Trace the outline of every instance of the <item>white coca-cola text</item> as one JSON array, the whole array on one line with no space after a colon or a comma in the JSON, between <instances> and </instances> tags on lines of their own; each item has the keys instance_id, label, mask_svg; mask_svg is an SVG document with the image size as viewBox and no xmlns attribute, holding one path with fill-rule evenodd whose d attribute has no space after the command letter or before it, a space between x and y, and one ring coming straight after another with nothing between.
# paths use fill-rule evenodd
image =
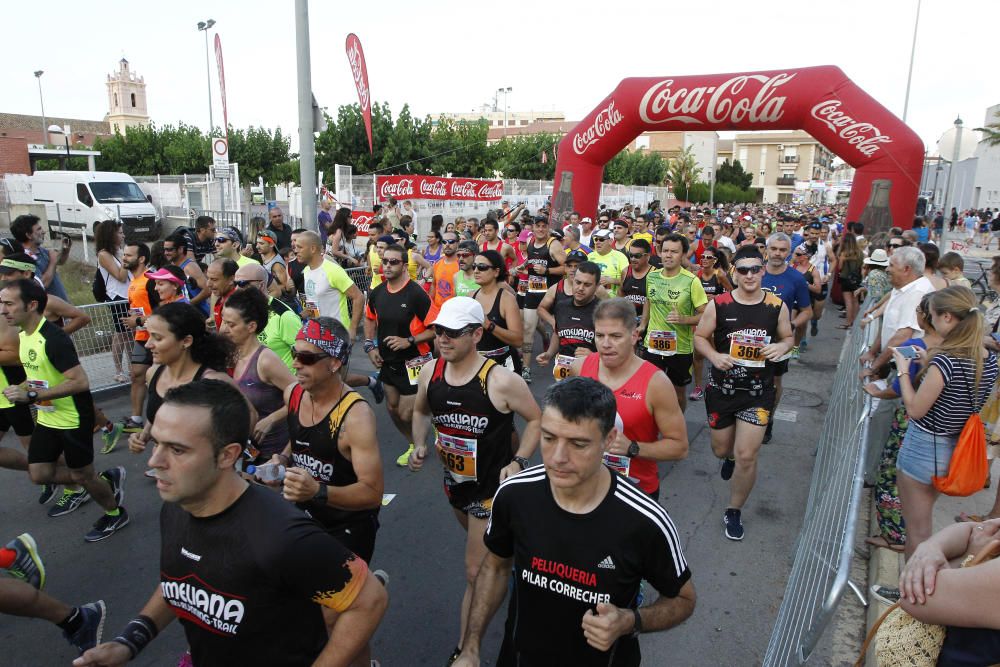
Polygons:
<instances>
[{"instance_id":1,"label":"white coca-cola text","mask_svg":"<svg viewBox=\"0 0 1000 667\"><path fill-rule=\"evenodd\" d=\"M492 183L484 183L478 188L477 198L484 200L497 200L502 198L503 194L503 181L497 181Z\"/></svg>"},{"instance_id":2,"label":"white coca-cola text","mask_svg":"<svg viewBox=\"0 0 1000 667\"><path fill-rule=\"evenodd\" d=\"M472 199L476 198L476 184L472 181L451 181L450 196L453 199Z\"/></svg>"},{"instance_id":3,"label":"white coca-cola text","mask_svg":"<svg viewBox=\"0 0 1000 667\"><path fill-rule=\"evenodd\" d=\"M356 39L352 41L347 50L347 54L359 95L360 106L363 111L367 111L369 107L369 93L362 68L362 57L359 43Z\"/></svg>"},{"instance_id":4,"label":"white coca-cola text","mask_svg":"<svg viewBox=\"0 0 1000 667\"><path fill-rule=\"evenodd\" d=\"M352 222L357 228L359 235L364 236L369 235L371 221L372 223L373 215L358 215L353 218Z\"/></svg>"},{"instance_id":5,"label":"white coca-cola text","mask_svg":"<svg viewBox=\"0 0 1000 667\"><path fill-rule=\"evenodd\" d=\"M445 181L441 180L430 181L426 180L422 180L419 185L419 189L420 195L439 197L445 197L447 194L447 189Z\"/></svg>"},{"instance_id":6,"label":"white coca-cola text","mask_svg":"<svg viewBox=\"0 0 1000 667\"><path fill-rule=\"evenodd\" d=\"M379 189L380 198L383 199L390 197L398 198L405 197L412 197L414 194L413 179L401 179L397 181L387 180L382 182Z\"/></svg>"},{"instance_id":7,"label":"white coca-cola text","mask_svg":"<svg viewBox=\"0 0 1000 667\"><path fill-rule=\"evenodd\" d=\"M576 134L573 140L573 147L575 152L580 155L584 154L588 149L596 143L620 122L623 117L622 113L615 108L615 101L611 100L607 107L597 113L591 126L585 130Z\"/></svg>"},{"instance_id":8,"label":"white coca-cola text","mask_svg":"<svg viewBox=\"0 0 1000 667\"><path fill-rule=\"evenodd\" d=\"M796 74L780 73L772 76L757 74L735 76L717 86L704 86L673 89L674 79L668 79L658 82L643 95L639 109L639 114L642 121L648 124L659 124L673 121L698 125L708 123L713 124L749 122L760 124L777 122L783 116L783 107L787 97L776 95L777 89L794 78ZM751 81L756 82L759 86L747 86ZM703 111L704 117L695 117Z\"/></svg>"},{"instance_id":9,"label":"white coca-cola text","mask_svg":"<svg viewBox=\"0 0 1000 667\"><path fill-rule=\"evenodd\" d=\"M890 137L881 133L879 129L870 123L859 121L839 109L843 102L839 100L828 100L815 105L810 112L813 117L821 121L833 132L865 156L870 157L880 149L880 144L893 142Z\"/></svg>"}]
</instances>

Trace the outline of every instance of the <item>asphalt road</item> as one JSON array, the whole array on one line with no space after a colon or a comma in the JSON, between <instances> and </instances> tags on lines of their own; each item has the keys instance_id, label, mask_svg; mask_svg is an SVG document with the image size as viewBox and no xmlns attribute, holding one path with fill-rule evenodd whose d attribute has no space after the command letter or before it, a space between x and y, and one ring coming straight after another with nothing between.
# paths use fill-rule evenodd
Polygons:
<instances>
[{"instance_id":1,"label":"asphalt road","mask_svg":"<svg viewBox=\"0 0 1000 667\"><path fill-rule=\"evenodd\" d=\"M678 526L699 599L693 618L672 631L641 636L645 665L753 665L761 662L784 589L795 539L800 526L813 462L812 454L825 412L825 402L843 338L834 327L840 321L831 307L822 321L820 335L791 367L772 442L762 448L757 485L743 514L747 537L739 544L723 538L722 516L728 500L728 487L718 476L719 464L710 451L703 402L690 403L686 415L691 450L687 460L660 468L663 481L662 502ZM374 653L384 667L442 665L457 641L459 605L464 587L463 560L464 535L441 494L441 469L433 462L421 473L412 473L393 464L405 445L382 406L375 407L385 468L385 491L396 496L383 509L373 565L390 572L390 607L373 641ZM147 600L157 582L159 540L157 519L160 501L153 484L142 476L146 457L131 455L123 443L114 453L96 458L99 469L120 465L127 467L126 500L132 523L118 535L97 544L84 544L82 537L99 515L99 507L91 502L73 514L51 520L36 502L37 491L24 474L0 470L0 543L28 530L38 541L48 570L47 592L73 605L102 598L110 607L105 637L113 637ZM54 626L39 620L0 616L0 666L67 665L76 655ZM180 625L174 622L133 664L173 666L186 648ZM494 664L506 604L484 640L484 664ZM98 403L115 419L127 412L127 394L98 396ZM551 382L551 377L538 370L532 390L538 397ZM354 365L358 371L369 367L368 360L356 349ZM815 655L812 664L829 664L834 661ZM18 446L11 433L2 445Z\"/></svg>"}]
</instances>

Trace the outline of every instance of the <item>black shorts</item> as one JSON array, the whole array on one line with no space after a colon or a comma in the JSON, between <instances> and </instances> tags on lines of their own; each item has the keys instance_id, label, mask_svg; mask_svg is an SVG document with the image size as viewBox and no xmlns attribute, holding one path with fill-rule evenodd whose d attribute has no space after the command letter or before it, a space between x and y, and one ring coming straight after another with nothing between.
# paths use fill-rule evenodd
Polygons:
<instances>
[{"instance_id":1,"label":"black shorts","mask_svg":"<svg viewBox=\"0 0 1000 667\"><path fill-rule=\"evenodd\" d=\"M536 310L544 298L545 293L528 291L524 298L524 309Z\"/></svg>"},{"instance_id":2,"label":"black shorts","mask_svg":"<svg viewBox=\"0 0 1000 667\"><path fill-rule=\"evenodd\" d=\"M60 455L64 456L67 467L74 470L83 468L93 463L94 458L93 435L93 418L89 423L82 423L79 427L72 429L56 429L40 424L36 425L32 434L28 454L29 464L38 463L54 463L59 459Z\"/></svg>"},{"instance_id":3,"label":"black shorts","mask_svg":"<svg viewBox=\"0 0 1000 667\"><path fill-rule=\"evenodd\" d=\"M129 315L129 307L127 299L119 299L113 300L107 302L113 322L114 327L116 332L121 333L126 333L130 331L120 319Z\"/></svg>"},{"instance_id":4,"label":"black shorts","mask_svg":"<svg viewBox=\"0 0 1000 667\"><path fill-rule=\"evenodd\" d=\"M30 408L27 404L15 404L13 407L0 409L0 434L5 433L12 428L17 436L29 436L34 432L35 425Z\"/></svg>"},{"instance_id":5,"label":"black shorts","mask_svg":"<svg viewBox=\"0 0 1000 667\"><path fill-rule=\"evenodd\" d=\"M705 402L709 427L713 429L725 429L735 424L737 420L753 425L767 426L771 419L771 415L774 406L775 394L773 387L766 387L760 394L752 395L749 391L737 390L731 394L726 394L718 387L709 385L705 394Z\"/></svg>"},{"instance_id":6,"label":"black shorts","mask_svg":"<svg viewBox=\"0 0 1000 667\"><path fill-rule=\"evenodd\" d=\"M650 353L647 349L643 355L643 359L648 361L665 372L671 382L675 387L684 386L690 384L692 380L692 370L693 354L678 354L667 356Z\"/></svg>"},{"instance_id":7,"label":"black shorts","mask_svg":"<svg viewBox=\"0 0 1000 667\"><path fill-rule=\"evenodd\" d=\"M370 564L374 551L377 531L380 526L376 512L354 521L326 528L327 532L336 539L346 548Z\"/></svg>"},{"instance_id":8,"label":"black shorts","mask_svg":"<svg viewBox=\"0 0 1000 667\"><path fill-rule=\"evenodd\" d=\"M785 360L777 362L767 362L773 367L775 376L778 377L782 376L789 371L789 359L785 359Z\"/></svg>"},{"instance_id":9,"label":"black shorts","mask_svg":"<svg viewBox=\"0 0 1000 667\"><path fill-rule=\"evenodd\" d=\"M417 385L410 384L405 365L401 363L397 366L384 363L379 372L379 379L383 384L388 385L397 390L400 395L408 396L417 394Z\"/></svg>"},{"instance_id":10,"label":"black shorts","mask_svg":"<svg viewBox=\"0 0 1000 667\"><path fill-rule=\"evenodd\" d=\"M145 347L145 342L134 341L130 357L130 364L137 365L152 366L152 354L150 350Z\"/></svg>"},{"instance_id":11,"label":"black shorts","mask_svg":"<svg viewBox=\"0 0 1000 667\"><path fill-rule=\"evenodd\" d=\"M491 517L492 507L492 500L497 488L490 489L472 482L467 482L460 484L451 483L451 479L446 472L443 487L450 505L456 510L479 519L487 520ZM499 479L499 471L493 478Z\"/></svg>"}]
</instances>

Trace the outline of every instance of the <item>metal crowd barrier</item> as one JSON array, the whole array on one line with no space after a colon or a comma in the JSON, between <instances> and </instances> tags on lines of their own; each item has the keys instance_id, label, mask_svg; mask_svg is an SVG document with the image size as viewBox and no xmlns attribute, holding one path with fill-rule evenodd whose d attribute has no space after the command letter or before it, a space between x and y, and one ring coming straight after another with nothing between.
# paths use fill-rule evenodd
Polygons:
<instances>
[{"instance_id":1,"label":"metal crowd barrier","mask_svg":"<svg viewBox=\"0 0 1000 667\"><path fill-rule=\"evenodd\" d=\"M859 318L842 349L830 396L830 401L816 451L816 458L802 528L797 540L792 568L763 662L770 666L803 664L810 656L832 618L847 587L851 587L864 604L866 599L849 577L854 548L855 533L863 492L863 473L868 443L868 422L874 406L872 397L864 392L858 378L859 368L857 361L878 334L880 322L876 320L863 329Z\"/></svg>"}]
</instances>

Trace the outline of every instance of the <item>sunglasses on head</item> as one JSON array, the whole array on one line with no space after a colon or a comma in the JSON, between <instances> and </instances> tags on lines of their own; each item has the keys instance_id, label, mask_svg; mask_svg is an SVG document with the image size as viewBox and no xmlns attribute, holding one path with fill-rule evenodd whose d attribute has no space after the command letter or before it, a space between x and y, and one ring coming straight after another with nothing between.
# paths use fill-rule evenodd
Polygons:
<instances>
[{"instance_id":1,"label":"sunglasses on head","mask_svg":"<svg viewBox=\"0 0 1000 667\"><path fill-rule=\"evenodd\" d=\"M469 325L458 330L449 328L439 325L434 325L434 331L437 336L446 337L452 339L457 339L473 331L478 326L474 325Z\"/></svg>"},{"instance_id":2,"label":"sunglasses on head","mask_svg":"<svg viewBox=\"0 0 1000 667\"><path fill-rule=\"evenodd\" d=\"M253 284L264 282L261 280L235 280L234 285L238 288L243 288Z\"/></svg>"},{"instance_id":3,"label":"sunglasses on head","mask_svg":"<svg viewBox=\"0 0 1000 667\"><path fill-rule=\"evenodd\" d=\"M750 266L735 267L736 272L741 275L755 275L759 273L763 270L763 266L758 264Z\"/></svg>"},{"instance_id":4,"label":"sunglasses on head","mask_svg":"<svg viewBox=\"0 0 1000 667\"><path fill-rule=\"evenodd\" d=\"M322 352L311 352L299 351L292 347L291 352L292 358L297 361L306 366L311 366L325 359L330 358L330 355Z\"/></svg>"},{"instance_id":5,"label":"sunglasses on head","mask_svg":"<svg viewBox=\"0 0 1000 667\"><path fill-rule=\"evenodd\" d=\"M396 266L401 264L404 262L400 259L396 259L384 258L383 257L382 262L383 265Z\"/></svg>"},{"instance_id":6,"label":"sunglasses on head","mask_svg":"<svg viewBox=\"0 0 1000 667\"><path fill-rule=\"evenodd\" d=\"M476 271L481 271L481 272L498 269L490 264L480 263L475 263L472 268Z\"/></svg>"}]
</instances>

